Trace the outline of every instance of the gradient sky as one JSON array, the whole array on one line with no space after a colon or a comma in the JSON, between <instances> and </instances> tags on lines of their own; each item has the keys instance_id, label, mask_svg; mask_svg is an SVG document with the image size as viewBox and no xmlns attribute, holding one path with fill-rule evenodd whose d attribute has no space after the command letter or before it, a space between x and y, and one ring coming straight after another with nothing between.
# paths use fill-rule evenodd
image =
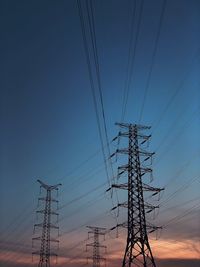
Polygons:
<instances>
[{"instance_id":1,"label":"gradient sky","mask_svg":"<svg viewBox=\"0 0 200 267\"><path fill-rule=\"evenodd\" d=\"M0 245L0 267L37 266L38 257L31 260L33 228L36 218L37 199L39 195L38 178L49 184L63 183L59 194L60 208L60 245L58 266L79 266L86 263L85 247L87 236L86 224L110 228L117 223L110 212L112 201L105 191L108 187L88 73L76 0L42 1L19 1L1 0L0 8L1 39L0 43L1 65L1 126L0 139L1 200ZM158 241L155 233L150 236L150 242L159 267L195 267L199 265L200 253L200 190L200 159L200 77L199 73L200 49L200 0L167 0L159 42L143 112L141 123L145 125L152 125L152 138L148 149L156 152L153 164L154 179L152 186L166 187L160 199L160 210L155 219L151 217L147 219L157 225L167 225L158 235ZM104 104L109 140L116 136L119 129L114 124L121 119L123 97L127 68L133 0L94 0L97 43ZM135 58L125 119L126 122L137 123L139 119L160 17L163 0L145 0ZM120 266L125 244L126 230L119 230L119 238L113 230L106 238L108 266ZM136 0L136 21L137 23L141 0ZM120 210L119 223L126 219L126 211ZM110 148L113 152L117 148L113 143ZM115 172L119 163L113 161ZM176 220L170 221L180 215Z\"/></svg>"}]
</instances>

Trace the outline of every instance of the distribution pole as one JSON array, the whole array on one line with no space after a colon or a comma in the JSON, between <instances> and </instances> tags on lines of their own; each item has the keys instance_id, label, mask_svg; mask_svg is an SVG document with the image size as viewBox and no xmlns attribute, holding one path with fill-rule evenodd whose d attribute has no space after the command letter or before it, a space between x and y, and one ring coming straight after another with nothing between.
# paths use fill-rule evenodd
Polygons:
<instances>
[{"instance_id":1,"label":"distribution pole","mask_svg":"<svg viewBox=\"0 0 200 267\"><path fill-rule=\"evenodd\" d=\"M56 256L57 258L57 254L51 252L51 248L50 246L51 242L54 242L58 244L59 241L56 239L51 237L51 232L50 234L51 229L54 229L59 230L57 223L53 224L52 225L51 218L52 215L57 216L57 222L58 220L58 213L53 210L52 209L52 203L56 203L57 205L57 210L58 208L58 200L52 198L52 191L56 190L57 191L59 186L62 184L52 185L54 186L48 185L39 180L37 180L40 184L40 188L42 188L46 191L46 195L45 197L41 197L37 200L39 201L43 201L44 203L44 209L41 210L37 210L37 214L43 214L43 222L34 225L34 231L35 233L35 228L38 227L42 229L41 231L41 235L33 238L32 241L34 245L34 241L40 241L40 250L38 251L33 252L33 255L39 255L40 257L38 265L38 267L50 267L50 257L52 256Z\"/></svg>"},{"instance_id":2,"label":"distribution pole","mask_svg":"<svg viewBox=\"0 0 200 267\"><path fill-rule=\"evenodd\" d=\"M112 228L113 229L120 226L127 228L127 241L123 260L122 267L129 267L133 266L144 267L156 267L155 261L149 243L148 234L158 229L159 228L147 222L146 217L146 213L149 213L159 207L145 202L144 197L144 191L152 192L154 196L164 189L152 187L142 181L142 177L147 173L152 174L152 168L144 166L144 163L150 161L153 154L142 149L142 145L149 140L151 136L142 134L142 131L150 129L150 127L140 125L123 123L117 123L121 130L118 135L118 138L123 137L128 138L128 148L118 149L111 156L111 157L118 153L124 154L128 156L128 163L118 167L118 175L119 177L126 173L128 182L120 184L113 184L107 191L113 188L123 189L128 191L128 201L119 204L113 208L122 207L127 208L128 212L128 220Z\"/></svg>"},{"instance_id":3,"label":"distribution pole","mask_svg":"<svg viewBox=\"0 0 200 267\"><path fill-rule=\"evenodd\" d=\"M89 244L86 244L86 251L88 247L93 247L93 256L88 258L93 260L93 267L100 267L102 261L106 262L106 259L100 255L100 249L103 248L106 250L106 246L100 244L99 237L100 236L104 236L105 239L105 235L106 229L104 228L89 226L86 227L90 229L90 231L88 233L88 238L90 238L91 233L93 236L93 242Z\"/></svg>"}]
</instances>

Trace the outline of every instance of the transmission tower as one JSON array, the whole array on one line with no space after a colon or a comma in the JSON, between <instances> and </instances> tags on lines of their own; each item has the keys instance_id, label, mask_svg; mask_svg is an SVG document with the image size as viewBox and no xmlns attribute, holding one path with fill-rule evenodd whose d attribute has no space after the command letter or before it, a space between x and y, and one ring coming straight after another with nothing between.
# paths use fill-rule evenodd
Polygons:
<instances>
[{"instance_id":1,"label":"transmission tower","mask_svg":"<svg viewBox=\"0 0 200 267\"><path fill-rule=\"evenodd\" d=\"M142 134L142 131L150 129L150 127L140 125L123 123L116 123L120 128L121 130L118 135L114 140L123 137L128 138L128 148L118 149L110 157L120 153L128 156L128 163L118 167L118 179L127 173L127 182L119 184L113 184L107 191L113 188L123 189L128 191L128 201L118 204L114 209L119 207L128 208L128 220L112 228L112 230L121 226L127 228L127 241L123 260L122 267L129 267L133 266L146 267L150 266L156 267L153 255L150 246L148 238L148 234L160 228L149 223L146 219L146 213L149 213L160 206L154 206L144 201L144 192L146 191L150 192L152 191L154 195L158 194L162 189L153 187L143 182L143 176L147 173L152 174L152 170L149 166L151 163L153 154L142 149L142 145L148 141L151 136Z\"/></svg>"},{"instance_id":2,"label":"transmission tower","mask_svg":"<svg viewBox=\"0 0 200 267\"><path fill-rule=\"evenodd\" d=\"M43 189L46 191L46 196L38 198L38 203L42 200L44 204L43 206L44 208L35 212L38 214L42 214L43 216L43 222L34 225L34 232L37 227L41 228L41 235L36 237L32 238L32 245L34 245L34 241L39 241L40 243L40 249L39 251L35 251L31 254L35 255L39 255L40 257L38 265L38 267L50 267L50 257L54 255L57 259L57 254L51 252L51 242L53 242L59 244L59 241L56 239L51 237L51 229L55 229L59 231L59 228L57 225L58 219L58 213L53 210L52 209L52 202L56 204L58 210L58 200L52 198L52 191L56 190L58 193L58 187L62 184L52 185L54 186L48 185L39 180L37 180L40 184L40 190ZM55 224L52 224L51 219L52 215L57 217Z\"/></svg>"},{"instance_id":3,"label":"transmission tower","mask_svg":"<svg viewBox=\"0 0 200 267\"><path fill-rule=\"evenodd\" d=\"M106 229L104 228L89 226L86 227L90 229L90 231L88 233L88 237L89 239L92 234L93 238L93 242L88 244L86 244L86 252L88 247L93 247L93 255L92 257L88 257L88 259L92 259L93 263L92 267L100 267L101 265L101 261L104 261L106 264L106 260L105 258L100 256L100 249L103 248L104 248L106 252L106 249L107 247L103 245L101 245L99 240L99 236L104 236L104 241L105 239L105 237Z\"/></svg>"}]
</instances>

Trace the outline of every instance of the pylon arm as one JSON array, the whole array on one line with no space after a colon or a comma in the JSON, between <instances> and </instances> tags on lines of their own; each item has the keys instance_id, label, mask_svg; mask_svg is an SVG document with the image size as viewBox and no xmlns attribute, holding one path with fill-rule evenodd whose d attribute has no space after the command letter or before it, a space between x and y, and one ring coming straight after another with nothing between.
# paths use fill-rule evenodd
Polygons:
<instances>
[{"instance_id":1,"label":"pylon arm","mask_svg":"<svg viewBox=\"0 0 200 267\"><path fill-rule=\"evenodd\" d=\"M143 139L143 140L141 144L143 144L150 139L148 138L151 138L151 135L147 135L137 134L136 137L137 135L138 139ZM119 132L118 136L114 138L114 140L113 141L120 137L129 137L129 134L131 133L127 132Z\"/></svg>"},{"instance_id":2,"label":"pylon arm","mask_svg":"<svg viewBox=\"0 0 200 267\"><path fill-rule=\"evenodd\" d=\"M126 183L122 184L113 184L112 183L111 188L117 188L121 189L128 190L128 184Z\"/></svg>"},{"instance_id":3,"label":"pylon arm","mask_svg":"<svg viewBox=\"0 0 200 267\"><path fill-rule=\"evenodd\" d=\"M47 224L47 227L55 229L59 229L59 227L52 224ZM39 223L41 224L35 224L34 227L43 227L43 223Z\"/></svg>"},{"instance_id":4,"label":"pylon arm","mask_svg":"<svg viewBox=\"0 0 200 267\"><path fill-rule=\"evenodd\" d=\"M129 149L127 148L121 148L123 149L118 149L117 148L116 153L127 154L129 153Z\"/></svg>"},{"instance_id":5,"label":"pylon arm","mask_svg":"<svg viewBox=\"0 0 200 267\"><path fill-rule=\"evenodd\" d=\"M156 153L154 152L149 152L142 150L140 150L139 153L141 156L145 156L146 158L143 160L145 161L150 158Z\"/></svg>"},{"instance_id":6,"label":"pylon arm","mask_svg":"<svg viewBox=\"0 0 200 267\"><path fill-rule=\"evenodd\" d=\"M53 252L45 254L45 255L49 257L49 256L53 256L57 257L58 255L55 253L51 253ZM36 251L31 253L34 255L40 255L40 251Z\"/></svg>"},{"instance_id":7,"label":"pylon arm","mask_svg":"<svg viewBox=\"0 0 200 267\"><path fill-rule=\"evenodd\" d=\"M53 211L49 212L49 214L58 216L59 214ZM40 213L44 214L45 212L45 210L39 210L37 211L36 212L36 213Z\"/></svg>"},{"instance_id":8,"label":"pylon arm","mask_svg":"<svg viewBox=\"0 0 200 267\"><path fill-rule=\"evenodd\" d=\"M40 201L46 201L46 198L44 197L42 197L37 199ZM51 198L52 199L49 201L54 202L58 203L59 201L55 199Z\"/></svg>"},{"instance_id":9,"label":"pylon arm","mask_svg":"<svg viewBox=\"0 0 200 267\"><path fill-rule=\"evenodd\" d=\"M147 168L141 167L141 172L146 173L152 173L152 169L151 168Z\"/></svg>"},{"instance_id":10,"label":"pylon arm","mask_svg":"<svg viewBox=\"0 0 200 267\"><path fill-rule=\"evenodd\" d=\"M122 184L112 184L111 187L106 190L106 192L110 191L112 188L116 188L121 189L128 190L128 184L126 183Z\"/></svg>"},{"instance_id":11,"label":"pylon arm","mask_svg":"<svg viewBox=\"0 0 200 267\"><path fill-rule=\"evenodd\" d=\"M89 226L85 226L88 228L93 230L97 229L97 227ZM98 227L98 231L101 230L101 231L105 230L106 232L106 228L100 227Z\"/></svg>"},{"instance_id":12,"label":"pylon arm","mask_svg":"<svg viewBox=\"0 0 200 267\"><path fill-rule=\"evenodd\" d=\"M138 151L139 155L146 157L144 160L145 161L146 161L152 157L155 153L156 152L148 152L143 150L139 150L141 151ZM120 149L117 149L116 152L111 155L111 157L115 155L117 153L126 154L128 155L130 151L129 152L129 148L124 148Z\"/></svg>"},{"instance_id":13,"label":"pylon arm","mask_svg":"<svg viewBox=\"0 0 200 267\"><path fill-rule=\"evenodd\" d=\"M31 239L34 241L40 240L39 241L43 239L40 237L36 237ZM55 242L59 243L59 240L51 238L49 241L51 242Z\"/></svg>"},{"instance_id":14,"label":"pylon arm","mask_svg":"<svg viewBox=\"0 0 200 267\"><path fill-rule=\"evenodd\" d=\"M116 141L120 136L120 131L117 136L115 136L112 140L112 142Z\"/></svg>"},{"instance_id":15,"label":"pylon arm","mask_svg":"<svg viewBox=\"0 0 200 267\"><path fill-rule=\"evenodd\" d=\"M116 208L121 207L128 208L128 202L127 201L123 203L120 203L116 206L111 209L111 210L115 210Z\"/></svg>"},{"instance_id":16,"label":"pylon arm","mask_svg":"<svg viewBox=\"0 0 200 267\"><path fill-rule=\"evenodd\" d=\"M122 165L118 167L118 170L128 170L129 165L127 164L123 165Z\"/></svg>"},{"instance_id":17,"label":"pylon arm","mask_svg":"<svg viewBox=\"0 0 200 267\"><path fill-rule=\"evenodd\" d=\"M161 229L163 228L159 226L155 226L148 224L150 225L146 225L146 229L149 230L149 233L152 233L159 229Z\"/></svg>"},{"instance_id":18,"label":"pylon arm","mask_svg":"<svg viewBox=\"0 0 200 267\"><path fill-rule=\"evenodd\" d=\"M149 213L157 208L159 208L158 204L157 206L155 206L148 203L145 203L144 206L145 209L147 209L147 213Z\"/></svg>"},{"instance_id":19,"label":"pylon arm","mask_svg":"<svg viewBox=\"0 0 200 267\"><path fill-rule=\"evenodd\" d=\"M98 235L102 235L105 236L105 233L99 232L98 231ZM93 234L95 232L89 231L88 234L89 236L89 234Z\"/></svg>"},{"instance_id":20,"label":"pylon arm","mask_svg":"<svg viewBox=\"0 0 200 267\"><path fill-rule=\"evenodd\" d=\"M152 187L150 185L143 183L143 190L146 191L154 191L156 192L152 195L155 195L164 190L164 188L160 188Z\"/></svg>"},{"instance_id":21,"label":"pylon arm","mask_svg":"<svg viewBox=\"0 0 200 267\"><path fill-rule=\"evenodd\" d=\"M128 227L128 223L127 222L123 222L125 223L118 224L115 226L111 228L110 227L110 231L111 231L119 227L127 228Z\"/></svg>"},{"instance_id":22,"label":"pylon arm","mask_svg":"<svg viewBox=\"0 0 200 267\"><path fill-rule=\"evenodd\" d=\"M118 172L117 176L119 179L119 175L120 176L128 170L122 170L124 171Z\"/></svg>"},{"instance_id":23,"label":"pylon arm","mask_svg":"<svg viewBox=\"0 0 200 267\"><path fill-rule=\"evenodd\" d=\"M115 123L115 125L120 126L122 128L129 128L130 126L131 125L137 127L138 130L144 130L151 129L151 126L146 126L137 124L136 126L136 124L124 123Z\"/></svg>"},{"instance_id":24,"label":"pylon arm","mask_svg":"<svg viewBox=\"0 0 200 267\"><path fill-rule=\"evenodd\" d=\"M38 179L37 181L40 183L41 187L45 188L47 190L54 190L58 188L58 186L59 186L63 185L60 183L52 186L50 185L45 184L45 183Z\"/></svg>"}]
</instances>

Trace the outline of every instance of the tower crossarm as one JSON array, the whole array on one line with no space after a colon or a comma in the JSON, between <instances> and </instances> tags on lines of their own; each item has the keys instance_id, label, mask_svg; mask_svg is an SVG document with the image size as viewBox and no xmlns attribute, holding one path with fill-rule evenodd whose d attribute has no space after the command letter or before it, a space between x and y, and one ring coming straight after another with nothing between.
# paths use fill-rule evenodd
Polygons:
<instances>
[{"instance_id":1,"label":"tower crossarm","mask_svg":"<svg viewBox=\"0 0 200 267\"><path fill-rule=\"evenodd\" d=\"M144 174L147 173L152 173L152 168L142 167L140 168L143 175L144 172Z\"/></svg>"},{"instance_id":2,"label":"tower crossarm","mask_svg":"<svg viewBox=\"0 0 200 267\"><path fill-rule=\"evenodd\" d=\"M155 205L157 206L147 203L145 203L144 206L145 209L147 209L147 213L149 213L154 210L160 207L158 206L160 205Z\"/></svg>"},{"instance_id":3,"label":"tower crossarm","mask_svg":"<svg viewBox=\"0 0 200 267\"><path fill-rule=\"evenodd\" d=\"M144 160L145 161L152 157L155 153L156 152L149 152L144 150L140 150L138 151L139 155L146 157Z\"/></svg>"},{"instance_id":4,"label":"tower crossarm","mask_svg":"<svg viewBox=\"0 0 200 267\"><path fill-rule=\"evenodd\" d=\"M106 231L106 228L101 227L89 226L85 226L88 228L94 231Z\"/></svg>"},{"instance_id":5,"label":"tower crossarm","mask_svg":"<svg viewBox=\"0 0 200 267\"><path fill-rule=\"evenodd\" d=\"M125 183L121 184L113 184L112 183L111 188L116 188L121 189L128 190L128 183Z\"/></svg>"},{"instance_id":6,"label":"tower crossarm","mask_svg":"<svg viewBox=\"0 0 200 267\"><path fill-rule=\"evenodd\" d=\"M122 128L128 128L129 130L130 126L135 127L137 127L138 130L146 130L151 129L151 126L139 125L140 124L135 125L137 124L123 123L117 123L119 122L115 123L115 125L120 126Z\"/></svg>"},{"instance_id":7,"label":"tower crossarm","mask_svg":"<svg viewBox=\"0 0 200 267\"><path fill-rule=\"evenodd\" d=\"M110 191L112 188L116 188L121 189L128 190L128 184L126 183L122 183L124 184L112 184L111 187L106 190L106 192Z\"/></svg>"},{"instance_id":8,"label":"tower crossarm","mask_svg":"<svg viewBox=\"0 0 200 267\"><path fill-rule=\"evenodd\" d=\"M41 197L37 199L40 201L47 201L47 199L45 198L47 197ZM59 201L55 199L52 198L49 200L48 201L53 202L54 202L58 203Z\"/></svg>"},{"instance_id":9,"label":"tower crossarm","mask_svg":"<svg viewBox=\"0 0 200 267\"><path fill-rule=\"evenodd\" d=\"M119 178L121 175L128 171L128 166L129 168L128 164L124 164L126 165L119 166L118 169L117 177Z\"/></svg>"},{"instance_id":10,"label":"tower crossarm","mask_svg":"<svg viewBox=\"0 0 200 267\"><path fill-rule=\"evenodd\" d=\"M128 170L129 166L128 164L124 164L126 165L122 165L118 167L118 171L125 170L125 171Z\"/></svg>"},{"instance_id":11,"label":"tower crossarm","mask_svg":"<svg viewBox=\"0 0 200 267\"><path fill-rule=\"evenodd\" d=\"M32 238L33 241L38 241L42 240L41 236L37 237ZM54 242L59 243L59 240L52 238L48 240L51 242Z\"/></svg>"},{"instance_id":12,"label":"tower crossarm","mask_svg":"<svg viewBox=\"0 0 200 267\"><path fill-rule=\"evenodd\" d=\"M115 226L111 228L110 227L110 231L112 231L117 228L122 227L123 228L127 228L128 226L128 222L127 221L119 224L118 224Z\"/></svg>"},{"instance_id":13,"label":"tower crossarm","mask_svg":"<svg viewBox=\"0 0 200 267\"><path fill-rule=\"evenodd\" d=\"M58 187L62 185L61 183L57 184L52 186L53 185L48 185L43 182L42 181L38 179L37 181L40 183L40 186L47 190L51 190L50 191L58 189Z\"/></svg>"},{"instance_id":14,"label":"tower crossarm","mask_svg":"<svg viewBox=\"0 0 200 267\"><path fill-rule=\"evenodd\" d=\"M143 183L143 190L145 191L156 192L152 195L155 195L164 190L164 188L159 188L153 187L147 184Z\"/></svg>"},{"instance_id":15,"label":"tower crossarm","mask_svg":"<svg viewBox=\"0 0 200 267\"><path fill-rule=\"evenodd\" d=\"M46 225L48 228L59 229L59 227L50 223L51 224L46 224ZM38 223L40 224L36 224L35 223L34 228L37 227L43 227L44 226L43 223Z\"/></svg>"},{"instance_id":16,"label":"tower crossarm","mask_svg":"<svg viewBox=\"0 0 200 267\"><path fill-rule=\"evenodd\" d=\"M45 253L45 256L49 256L47 257L52 256L53 256L57 257L58 255L56 253L52 252L50 253ZM40 255L40 251L35 251L31 253L34 255Z\"/></svg>"},{"instance_id":17,"label":"tower crossarm","mask_svg":"<svg viewBox=\"0 0 200 267\"><path fill-rule=\"evenodd\" d=\"M58 213L54 211L50 211L49 214L58 216L59 214ZM36 213L40 213L44 214L45 213L45 209L41 210L37 210Z\"/></svg>"},{"instance_id":18,"label":"tower crossarm","mask_svg":"<svg viewBox=\"0 0 200 267\"><path fill-rule=\"evenodd\" d=\"M117 203L119 204L111 209L111 210L115 210L116 208L121 207L128 208L128 202L127 201L122 203Z\"/></svg>"},{"instance_id":19,"label":"tower crossarm","mask_svg":"<svg viewBox=\"0 0 200 267\"><path fill-rule=\"evenodd\" d=\"M144 150L140 150L138 151L139 155L146 157L144 160L145 161L146 161L152 157L155 153L156 152L149 152ZM123 149L118 149L109 157L112 158L114 156L119 153L121 154L125 154L129 155L130 151L130 149L128 148L121 148Z\"/></svg>"},{"instance_id":20,"label":"tower crossarm","mask_svg":"<svg viewBox=\"0 0 200 267\"><path fill-rule=\"evenodd\" d=\"M153 225L147 223L146 228L150 234L151 233L152 233L158 230L158 229L162 229L162 227L161 226L157 226Z\"/></svg>"}]
</instances>

